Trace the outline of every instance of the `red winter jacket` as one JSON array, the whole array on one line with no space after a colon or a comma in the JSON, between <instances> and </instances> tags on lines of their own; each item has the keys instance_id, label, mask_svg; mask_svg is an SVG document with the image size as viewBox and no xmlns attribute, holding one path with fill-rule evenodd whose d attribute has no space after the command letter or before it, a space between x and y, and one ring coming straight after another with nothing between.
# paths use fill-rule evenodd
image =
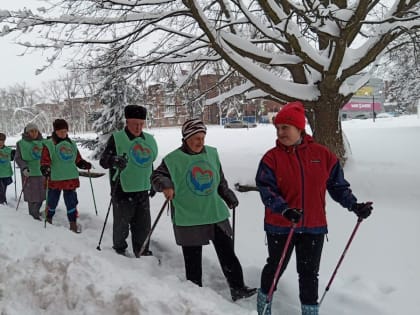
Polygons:
<instances>
[{"instance_id":1,"label":"red winter jacket","mask_svg":"<svg viewBox=\"0 0 420 315\"><path fill-rule=\"evenodd\" d=\"M346 208L350 208L356 201L349 184L344 178L343 171L336 156L324 146L314 142L311 136L305 134L301 144L289 147L284 146L277 140L276 147L272 148L263 156L257 172L256 181L263 202L265 206L265 230L274 233L287 233L292 223L282 216L281 212L287 208L297 208L303 210L303 216L296 228L296 232L321 233L327 233L326 204L325 199L326 189L330 194L332 198Z\"/></svg>"}]
</instances>

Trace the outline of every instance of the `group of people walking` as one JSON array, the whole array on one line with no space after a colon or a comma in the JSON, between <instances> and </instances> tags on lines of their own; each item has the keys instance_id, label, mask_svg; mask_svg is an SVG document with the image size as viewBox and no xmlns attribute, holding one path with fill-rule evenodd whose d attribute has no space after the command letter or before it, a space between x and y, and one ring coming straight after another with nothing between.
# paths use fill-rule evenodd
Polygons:
<instances>
[{"instance_id":1,"label":"group of people walking","mask_svg":"<svg viewBox=\"0 0 420 315\"><path fill-rule=\"evenodd\" d=\"M23 196L28 205L29 214L36 220L41 220L42 203L46 200L45 215L45 221L51 224L62 191L67 211L67 216L71 231L79 233L77 222L78 212L77 208L78 202L76 189L80 186L78 168L87 170L91 169L91 163L83 159L78 151L76 143L68 137L68 123L62 119L56 119L53 123L53 131L50 137L44 139L35 123L26 124L22 137L16 144L16 150L4 145L5 137L4 133L0 135L0 153L2 160L0 164L0 180L2 184L0 194L0 201L6 202L6 188L12 181L13 172L10 162L14 160L19 167L21 174Z\"/></svg>"},{"instance_id":2,"label":"group of people walking","mask_svg":"<svg viewBox=\"0 0 420 315\"><path fill-rule=\"evenodd\" d=\"M176 244L182 247L186 279L202 287L202 246L212 242L234 301L257 294L257 310L259 315L271 315L272 293L275 289L279 278L286 268L294 249L296 257L302 315L319 315L318 286L318 275L324 238L327 233L326 204L325 197L327 190L333 200L357 215L360 221L368 217L372 210L372 202L358 202L344 176L343 170L336 156L324 146L317 143L305 131L305 112L302 102L293 102L285 105L275 116L274 123L277 133L277 139L274 147L265 153L259 164L256 176L256 182L265 211L264 224L268 247L268 258L262 270L259 290L245 285L243 270L234 249L232 230L229 220L230 210L238 207L239 201L229 186L223 172L217 149L205 144L207 129L203 122L196 118L187 120L182 127L182 142L180 147L167 154L155 170L153 165L158 153L158 147L153 135L143 131L147 113L145 107L133 105L125 106L126 127L112 134L100 159L100 166L109 170L113 211L113 248L117 254L127 255L127 238L131 232L132 249L135 256L152 255L148 242L151 228L150 196L160 191L171 204L171 216ZM55 120L53 137L44 141L34 125L29 124L17 146L16 159L22 173L24 191L30 214L37 220L44 196L43 188L48 188L47 219L51 224L60 193L63 189L71 231L75 229L77 214L77 196L75 190L79 185L76 167L89 170L92 164L82 159L74 142L67 137L68 126L64 120ZM0 154L13 158L11 150L4 149L0 133ZM32 184L40 193L35 198L25 189ZM40 144L43 144L38 166L32 152L40 152ZM0 170L0 180L6 174L11 172ZM47 186L42 184L46 177Z\"/></svg>"}]
</instances>

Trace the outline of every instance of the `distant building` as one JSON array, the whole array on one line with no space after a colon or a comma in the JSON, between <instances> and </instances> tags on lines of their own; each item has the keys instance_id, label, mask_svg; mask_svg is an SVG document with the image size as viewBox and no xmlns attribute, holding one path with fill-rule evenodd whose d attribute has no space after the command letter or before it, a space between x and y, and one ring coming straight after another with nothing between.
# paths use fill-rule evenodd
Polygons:
<instances>
[{"instance_id":1,"label":"distant building","mask_svg":"<svg viewBox=\"0 0 420 315\"><path fill-rule=\"evenodd\" d=\"M355 93L351 99L341 110L341 119L345 120L346 119L360 118L363 119L371 118L385 111L384 106L384 81L380 79L376 78L371 78L366 85L361 88ZM359 78L355 77L353 81L354 82Z\"/></svg>"}]
</instances>

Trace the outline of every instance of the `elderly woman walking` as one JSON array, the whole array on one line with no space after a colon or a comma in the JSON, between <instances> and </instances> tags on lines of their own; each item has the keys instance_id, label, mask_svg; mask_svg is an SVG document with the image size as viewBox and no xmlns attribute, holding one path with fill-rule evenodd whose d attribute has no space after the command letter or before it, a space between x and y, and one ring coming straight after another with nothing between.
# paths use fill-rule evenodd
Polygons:
<instances>
[{"instance_id":1,"label":"elderly woman walking","mask_svg":"<svg viewBox=\"0 0 420 315\"><path fill-rule=\"evenodd\" d=\"M230 288L232 300L250 297L256 293L256 289L245 286L242 267L234 251L232 236L232 230L228 219L229 215L228 208L232 209L238 206L238 201L234 193L229 187L224 175L216 148L205 145L206 127L200 119L189 119L182 125L182 146L168 154L163 160L161 164L153 173L151 178L153 187L157 192L163 192L166 198L172 201L172 217L176 243L182 247L186 274L186 279L202 287L202 247L212 241L221 266Z\"/></svg>"},{"instance_id":2,"label":"elderly woman walking","mask_svg":"<svg viewBox=\"0 0 420 315\"><path fill-rule=\"evenodd\" d=\"M41 215L40 211L43 201L45 200L46 192L44 184L44 178L40 170L40 162L43 144L43 138L36 124L30 122L25 128L22 135L22 139L17 142L15 160L21 171L22 187L24 199L28 204L29 215L30 215L36 220L41 220Z\"/></svg>"}]
</instances>

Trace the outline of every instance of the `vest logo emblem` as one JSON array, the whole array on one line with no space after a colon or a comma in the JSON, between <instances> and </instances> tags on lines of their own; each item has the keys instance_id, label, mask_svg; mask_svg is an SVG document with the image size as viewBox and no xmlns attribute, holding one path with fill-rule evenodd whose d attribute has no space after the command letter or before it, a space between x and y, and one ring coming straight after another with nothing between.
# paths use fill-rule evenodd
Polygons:
<instances>
[{"instance_id":1,"label":"vest logo emblem","mask_svg":"<svg viewBox=\"0 0 420 315\"><path fill-rule=\"evenodd\" d=\"M0 153L0 164L2 164L10 162L9 159L9 155L5 153L1 152Z\"/></svg>"},{"instance_id":2,"label":"vest logo emblem","mask_svg":"<svg viewBox=\"0 0 420 315\"><path fill-rule=\"evenodd\" d=\"M67 162L74 161L76 156L76 152L74 152L73 147L73 145L67 141L62 141L56 145L56 153L60 160Z\"/></svg>"},{"instance_id":3,"label":"vest logo emblem","mask_svg":"<svg viewBox=\"0 0 420 315\"><path fill-rule=\"evenodd\" d=\"M38 146L39 145L34 145L31 150L31 155L34 160L39 160L41 159L42 147Z\"/></svg>"},{"instance_id":4,"label":"vest logo emblem","mask_svg":"<svg viewBox=\"0 0 420 315\"><path fill-rule=\"evenodd\" d=\"M215 190L214 183L214 172L209 164L205 161L200 161L200 162L192 164L189 169L187 173L187 183L192 192L199 195L210 195Z\"/></svg>"},{"instance_id":5,"label":"vest logo emblem","mask_svg":"<svg viewBox=\"0 0 420 315\"><path fill-rule=\"evenodd\" d=\"M152 150L146 143L142 142L135 142L131 147L129 153L130 151L130 160L134 161L136 165L145 168L143 167L148 167L152 164L153 160L153 152Z\"/></svg>"}]
</instances>

